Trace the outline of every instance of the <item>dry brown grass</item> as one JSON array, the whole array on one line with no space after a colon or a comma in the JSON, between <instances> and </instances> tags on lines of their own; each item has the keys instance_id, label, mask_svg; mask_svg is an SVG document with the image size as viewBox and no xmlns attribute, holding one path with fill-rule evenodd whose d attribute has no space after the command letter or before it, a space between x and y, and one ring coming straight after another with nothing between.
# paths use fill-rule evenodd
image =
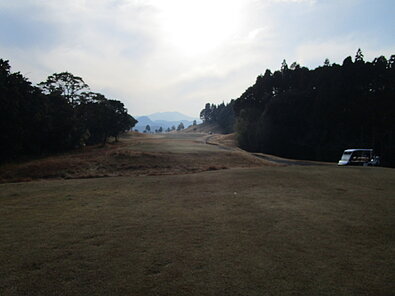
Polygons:
<instances>
[{"instance_id":1,"label":"dry brown grass","mask_svg":"<svg viewBox=\"0 0 395 296\"><path fill-rule=\"evenodd\" d=\"M215 147L206 144L204 139L208 135L200 134L185 134L149 135L135 134L122 138L120 142L102 147L98 146L86 148L69 153L43 158L21 163L9 164L0 166L0 183L29 181L39 179L65 179L88 178L116 176L147 175L176 174L193 173L216 169L222 169L238 167L255 167L270 163L259 159L248 154L221 146Z\"/></svg>"},{"instance_id":2,"label":"dry brown grass","mask_svg":"<svg viewBox=\"0 0 395 296\"><path fill-rule=\"evenodd\" d=\"M168 137L151 136L127 139L121 143L103 148L95 147L82 151L16 165L20 175L34 177L33 173L50 179L28 182L0 184L0 295L271 295L392 295L394 290L395 236L394 202L395 174L394 169L323 166L268 166L268 162L225 146L219 140L213 145L204 144L206 139L201 135L174 134ZM50 171L67 173L71 176L90 176L113 173L118 177L61 180L57 174L49 175ZM202 171L194 174L180 174L192 171L192 167ZM146 176L151 173L159 176Z\"/></svg>"},{"instance_id":3,"label":"dry brown grass","mask_svg":"<svg viewBox=\"0 0 395 296\"><path fill-rule=\"evenodd\" d=\"M46 181L0 185L0 295L391 295L394 290L394 219L395 201L393 197L395 174L393 170L378 168L294 167L267 167L224 170L185 175L125 177L93 179Z\"/></svg>"},{"instance_id":4,"label":"dry brown grass","mask_svg":"<svg viewBox=\"0 0 395 296\"><path fill-rule=\"evenodd\" d=\"M234 148L235 148L236 150L237 146L236 134L234 133L230 134L215 134L208 137L207 142L209 144L217 145L221 145Z\"/></svg>"}]
</instances>

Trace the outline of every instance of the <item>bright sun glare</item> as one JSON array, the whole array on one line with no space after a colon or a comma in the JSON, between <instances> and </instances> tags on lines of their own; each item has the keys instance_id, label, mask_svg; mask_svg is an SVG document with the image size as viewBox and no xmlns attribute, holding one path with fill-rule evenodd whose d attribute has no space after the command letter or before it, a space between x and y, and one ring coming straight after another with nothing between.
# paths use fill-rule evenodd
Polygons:
<instances>
[{"instance_id":1,"label":"bright sun glare","mask_svg":"<svg viewBox=\"0 0 395 296\"><path fill-rule=\"evenodd\" d=\"M167 43L181 54L191 56L206 53L222 45L236 34L240 21L241 0L202 0L196 1L174 0L168 0L160 5L161 13L161 26L163 30L163 38Z\"/></svg>"}]
</instances>

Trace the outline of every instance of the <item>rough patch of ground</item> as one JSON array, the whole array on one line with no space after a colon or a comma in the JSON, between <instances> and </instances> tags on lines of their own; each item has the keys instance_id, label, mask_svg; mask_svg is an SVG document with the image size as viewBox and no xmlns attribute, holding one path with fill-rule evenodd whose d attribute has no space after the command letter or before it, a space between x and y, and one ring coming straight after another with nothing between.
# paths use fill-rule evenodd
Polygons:
<instances>
[{"instance_id":1,"label":"rough patch of ground","mask_svg":"<svg viewBox=\"0 0 395 296\"><path fill-rule=\"evenodd\" d=\"M0 185L0 295L14 296L35 295L166 295L189 296L214 295L286 295L313 295L360 296L393 295L395 288L395 249L394 191L395 170L382 168L357 168L329 166L289 166L275 167L263 166L258 168L244 168L210 171L195 174L117 177L113 178L41 181ZM144 143L148 149L154 148Z\"/></svg>"},{"instance_id":2,"label":"rough patch of ground","mask_svg":"<svg viewBox=\"0 0 395 296\"><path fill-rule=\"evenodd\" d=\"M237 143L236 134L234 133L231 134L214 134L207 137L206 142L206 143L211 144L217 145L221 145L237 149Z\"/></svg>"},{"instance_id":3,"label":"rough patch of ground","mask_svg":"<svg viewBox=\"0 0 395 296\"><path fill-rule=\"evenodd\" d=\"M123 138L117 143L109 144L104 147L88 147L72 152L19 163L8 164L0 166L0 183L28 181L39 179L66 179L87 178L116 176L181 174L241 167L258 167L264 165L273 165L272 162L260 159L230 145L230 136L184 133L172 133L161 135L146 135L133 133ZM210 141L206 140L210 136Z\"/></svg>"}]
</instances>

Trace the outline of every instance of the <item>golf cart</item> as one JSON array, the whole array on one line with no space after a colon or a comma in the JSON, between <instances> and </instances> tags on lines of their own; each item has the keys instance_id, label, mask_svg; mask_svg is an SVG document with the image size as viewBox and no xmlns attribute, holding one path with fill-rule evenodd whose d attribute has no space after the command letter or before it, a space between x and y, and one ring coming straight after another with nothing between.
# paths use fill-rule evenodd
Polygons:
<instances>
[{"instance_id":1,"label":"golf cart","mask_svg":"<svg viewBox=\"0 0 395 296\"><path fill-rule=\"evenodd\" d=\"M348 149L344 151L342 156L338 163L339 166L351 165L362 166L376 166L380 165L380 157L373 154L373 149Z\"/></svg>"}]
</instances>

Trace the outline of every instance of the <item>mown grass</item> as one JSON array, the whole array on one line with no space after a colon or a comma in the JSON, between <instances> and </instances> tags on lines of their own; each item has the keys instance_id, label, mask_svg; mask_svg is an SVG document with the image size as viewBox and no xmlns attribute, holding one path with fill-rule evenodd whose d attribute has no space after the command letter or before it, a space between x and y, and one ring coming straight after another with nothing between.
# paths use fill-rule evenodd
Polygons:
<instances>
[{"instance_id":1,"label":"mown grass","mask_svg":"<svg viewBox=\"0 0 395 296\"><path fill-rule=\"evenodd\" d=\"M266 167L233 169L183 175L137 176L91 179L42 181L0 185L0 295L392 295L395 289L394 218L395 202L394 198L395 178L394 170L381 168L340 168L332 166L312 166Z\"/></svg>"}]
</instances>

